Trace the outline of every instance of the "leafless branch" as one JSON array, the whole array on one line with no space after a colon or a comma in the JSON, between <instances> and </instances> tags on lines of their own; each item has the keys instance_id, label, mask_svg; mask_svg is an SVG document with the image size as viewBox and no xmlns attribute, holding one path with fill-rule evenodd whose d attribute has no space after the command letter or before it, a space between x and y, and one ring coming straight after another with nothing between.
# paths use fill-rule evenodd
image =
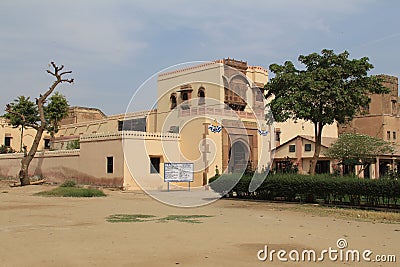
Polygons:
<instances>
[{"instance_id":1,"label":"leafless branch","mask_svg":"<svg viewBox=\"0 0 400 267\"><path fill-rule=\"evenodd\" d=\"M60 72L60 76L67 74L69 74L73 72L71 71L66 71L61 73Z\"/></svg>"},{"instance_id":2,"label":"leafless branch","mask_svg":"<svg viewBox=\"0 0 400 267\"><path fill-rule=\"evenodd\" d=\"M61 82L65 82L72 83L74 82L74 79L62 79Z\"/></svg>"}]
</instances>

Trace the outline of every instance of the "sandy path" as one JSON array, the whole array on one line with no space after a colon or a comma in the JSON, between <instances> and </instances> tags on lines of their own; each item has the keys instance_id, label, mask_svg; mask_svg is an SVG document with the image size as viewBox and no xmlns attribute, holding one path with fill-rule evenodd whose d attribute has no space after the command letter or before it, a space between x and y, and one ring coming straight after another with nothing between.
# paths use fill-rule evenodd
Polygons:
<instances>
[{"instance_id":1,"label":"sandy path","mask_svg":"<svg viewBox=\"0 0 400 267\"><path fill-rule=\"evenodd\" d=\"M332 262L327 259L321 263L283 263L277 260L261 262L257 259L257 252L266 245L273 249L300 250L306 248L320 251L329 247L336 248L336 239L345 238L349 245L349 249L371 249L376 254L396 254L398 263L400 259L400 225L350 221L326 217L311 216L305 213L279 210L280 204L256 203L245 201L221 200L204 207L187 209L170 207L153 200L144 194L107 191L108 198L84 199L48 198L32 196L34 192L50 189L45 186L34 186L12 189L2 186L0 190L0 238L1 242L0 257L0 266L396 266L396 263ZM154 222L109 223L105 219L108 215L121 214L147 214L159 217L175 214L197 214L214 216L200 219L203 223L195 224L172 221L164 223Z\"/></svg>"}]
</instances>

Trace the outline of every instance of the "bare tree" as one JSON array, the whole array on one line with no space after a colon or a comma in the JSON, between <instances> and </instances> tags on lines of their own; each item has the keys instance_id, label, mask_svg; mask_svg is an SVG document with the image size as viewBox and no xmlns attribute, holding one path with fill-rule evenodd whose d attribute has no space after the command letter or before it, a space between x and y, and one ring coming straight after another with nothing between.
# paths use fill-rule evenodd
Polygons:
<instances>
[{"instance_id":1,"label":"bare tree","mask_svg":"<svg viewBox=\"0 0 400 267\"><path fill-rule=\"evenodd\" d=\"M48 120L46 120L44 108L45 106L46 100L53 92L58 85L65 82L68 83L73 83L74 79L69 79L63 78L64 75L71 74L73 71L63 71L64 65L58 66L52 61L51 64L52 70L47 70L47 73L55 77L55 80L46 92L38 98L36 98L36 104L38 109L39 115L39 120L34 123L27 121L24 115L14 110L11 105L7 105L6 111L11 114L18 116L23 120L25 125L32 128L36 130L36 134L31 147L28 152L25 145L24 148L24 155L21 161L21 167L19 173L19 178L22 186L29 185L30 183L30 179L28 173L29 166L36 153L43 133L48 127Z\"/></svg>"}]
</instances>

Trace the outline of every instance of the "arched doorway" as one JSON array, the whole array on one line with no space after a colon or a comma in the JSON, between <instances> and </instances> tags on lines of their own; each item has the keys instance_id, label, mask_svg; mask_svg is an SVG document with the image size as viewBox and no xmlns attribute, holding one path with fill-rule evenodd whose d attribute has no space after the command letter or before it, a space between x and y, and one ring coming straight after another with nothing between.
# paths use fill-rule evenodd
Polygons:
<instances>
[{"instance_id":1,"label":"arched doorway","mask_svg":"<svg viewBox=\"0 0 400 267\"><path fill-rule=\"evenodd\" d=\"M229 168L229 172L236 173L245 171L250 160L250 155L248 147L241 141L237 141L235 142L234 142L229 152L229 162L228 164Z\"/></svg>"}]
</instances>

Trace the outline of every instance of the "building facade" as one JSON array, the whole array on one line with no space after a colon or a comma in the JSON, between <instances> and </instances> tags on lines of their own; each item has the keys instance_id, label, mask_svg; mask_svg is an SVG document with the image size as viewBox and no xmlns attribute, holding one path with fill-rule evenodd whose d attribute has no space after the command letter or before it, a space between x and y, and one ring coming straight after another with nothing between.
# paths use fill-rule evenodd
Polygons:
<instances>
[{"instance_id":1,"label":"building facade","mask_svg":"<svg viewBox=\"0 0 400 267\"><path fill-rule=\"evenodd\" d=\"M363 114L357 116L347 124L339 125L339 134L346 133L353 133L364 134L379 138L391 142L395 145L395 151L393 154L383 155L379 155L376 160L376 164L372 164L360 175L367 178L377 178L388 173L391 170L400 170L400 152L398 148L400 141L398 135L400 132L400 111L398 91L398 78L393 76L385 75L378 75L383 81L383 85L390 89L390 93L381 95L375 94L370 95L371 102Z\"/></svg>"},{"instance_id":2,"label":"building facade","mask_svg":"<svg viewBox=\"0 0 400 267\"><path fill-rule=\"evenodd\" d=\"M261 89L268 81L268 71L262 67L249 65L245 62L229 58L182 68L159 74L157 78L157 105L151 110L106 116L98 109L75 107L70 109L69 116L63 121L60 129L53 139L45 133L39 151L30 168L30 174L56 181L71 179L84 183L123 187L127 189L138 188L138 178L147 185L160 189L165 188L164 177L164 162L193 163L194 169L192 186L204 187L215 173L252 171L261 172L272 167L274 153L277 162L289 157L296 161L301 171L307 173L307 159L301 159L312 153L306 150L299 154L301 149L310 142L312 148L313 124L303 121L288 121L284 123L275 123L269 118L265 100ZM0 155L0 176L16 176L22 153ZM11 127L4 121L0 130L0 136L18 151L19 136L20 131ZM325 126L323 134L324 140L337 137L337 124ZM80 140L80 149L65 150L73 140ZM295 154L288 150L293 141L296 146ZM29 147L32 143L27 136L23 143ZM33 136L33 129L25 131Z\"/></svg>"}]
</instances>

